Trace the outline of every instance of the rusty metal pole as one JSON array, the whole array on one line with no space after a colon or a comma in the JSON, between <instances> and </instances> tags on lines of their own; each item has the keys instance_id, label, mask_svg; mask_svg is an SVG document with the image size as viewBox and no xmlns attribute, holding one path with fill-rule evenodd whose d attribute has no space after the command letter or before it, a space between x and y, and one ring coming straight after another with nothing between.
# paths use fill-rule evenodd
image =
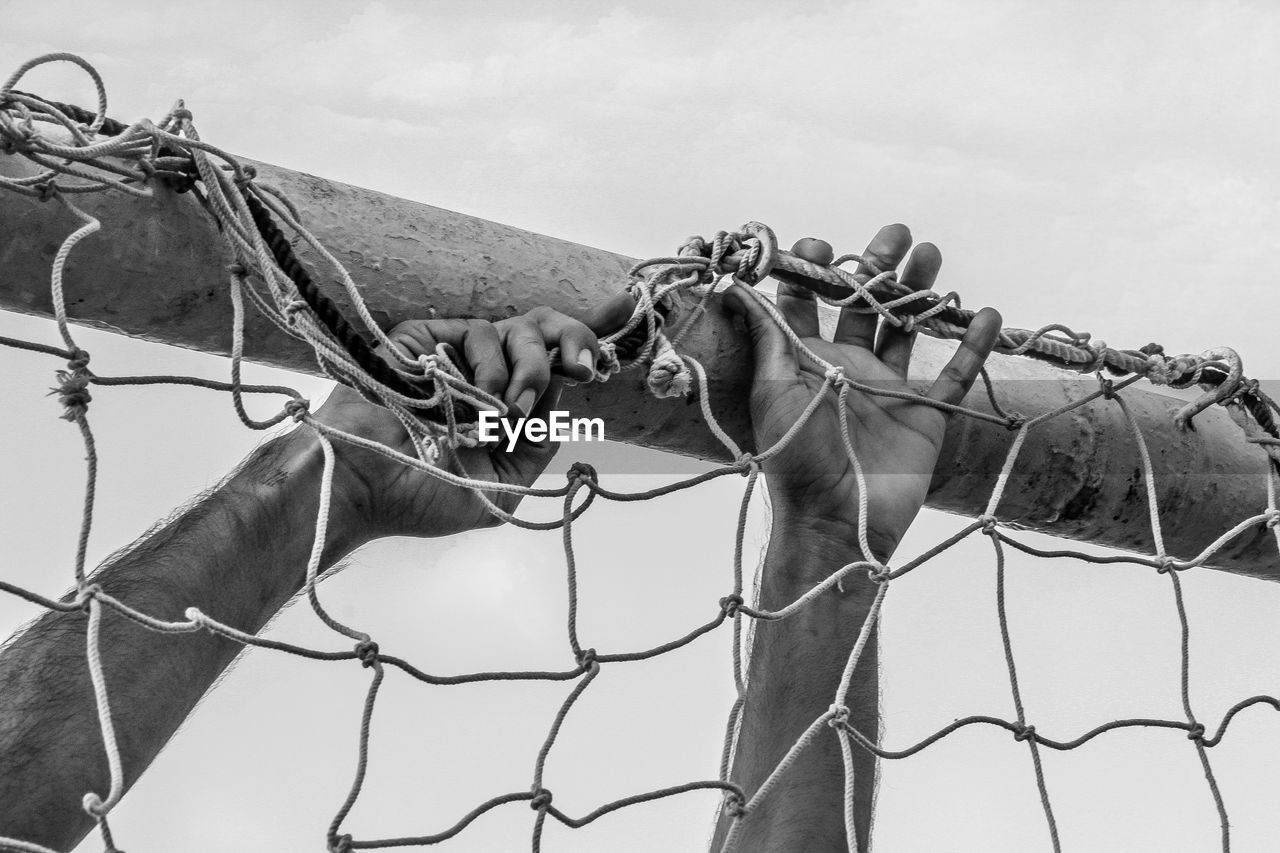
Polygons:
<instances>
[{"instance_id":1,"label":"rusty metal pole","mask_svg":"<svg viewBox=\"0 0 1280 853\"><path fill-rule=\"evenodd\" d=\"M279 187L295 202L309 228L346 264L377 320L388 325L415 316L505 317L542 303L579 317L624 285L630 258L258 162L259 179ZM191 197L160 191L148 200L113 193L83 196L77 201L102 220L103 230L76 249L67 271L69 311L79 322L131 336L225 355L230 347L230 306L225 284L226 254L214 223ZM1042 532L1147 552L1152 545L1135 443L1114 402L1099 401L1045 423L1030 434L997 516ZM1182 558L1193 556L1223 531L1264 507L1264 455L1242 441L1237 427L1218 409L1200 415L1195 432L1178 432L1171 422L1180 400L1136 388L1124 391L1152 450L1169 552ZM606 384L571 388L565 404L604 417L611 439L704 459L725 459L694 405L647 396L638 377L625 374ZM50 316L48 279L51 256L74 223L60 207L0 191L0 309ZM952 423L928 505L967 516L981 513L1013 436L1001 427L958 417ZM712 403L723 426L744 447L751 446L746 394L751 372L749 343L723 312L715 309L683 343L713 378ZM995 356L990 367L1005 407L1031 417L1097 388L1090 380L1023 359ZM1215 568L1280 580L1280 558L1270 532L1259 524L1214 558ZM247 330L247 355L257 362L314 373L315 361L303 345L283 337L263 319L251 316ZM930 377L946 361L950 345L921 337L912 373ZM298 246L323 289L343 304L339 290L313 252ZM0 154L0 175L32 175L29 162ZM984 392L976 388L965 405L990 411Z\"/></svg>"}]
</instances>

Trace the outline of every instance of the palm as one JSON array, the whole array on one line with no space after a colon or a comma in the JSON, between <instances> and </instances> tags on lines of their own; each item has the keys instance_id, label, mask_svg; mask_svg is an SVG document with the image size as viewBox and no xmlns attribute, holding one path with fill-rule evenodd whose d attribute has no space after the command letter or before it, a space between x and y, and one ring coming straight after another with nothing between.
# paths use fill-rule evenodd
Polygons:
<instances>
[{"instance_id":1,"label":"palm","mask_svg":"<svg viewBox=\"0 0 1280 853\"><path fill-rule=\"evenodd\" d=\"M976 377L1000 330L1000 316L988 308L978 314L952 360L929 389L911 387L906 378L915 336L889 324L877 329L877 316L842 310L831 342L820 337L817 309L812 293L797 284L781 284L776 306L807 349L871 391L848 389L846 398L849 439L866 484L868 539L878 558L888 558L923 504L947 424L944 412L927 402L959 403ZM859 485L853 462L841 437L843 427L834 393L785 447L765 462L765 473L775 505L807 521L851 527L858 525ZM792 428L824 384L824 370L798 355L773 318L749 294L731 291L731 305L746 316L757 352L751 409L758 450L773 447ZM895 269L910 247L910 234L904 226L887 226L863 253L881 269ZM942 260L935 247L923 243L904 266L899 281L914 290L931 289ZM876 390L915 392L914 400L876 394Z\"/></svg>"}]
</instances>

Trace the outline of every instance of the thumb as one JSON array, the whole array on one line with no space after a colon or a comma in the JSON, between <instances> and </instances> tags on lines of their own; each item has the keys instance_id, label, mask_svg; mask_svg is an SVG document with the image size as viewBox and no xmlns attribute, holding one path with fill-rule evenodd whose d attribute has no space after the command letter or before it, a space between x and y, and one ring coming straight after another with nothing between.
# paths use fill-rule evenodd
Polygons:
<instances>
[{"instance_id":1,"label":"thumb","mask_svg":"<svg viewBox=\"0 0 1280 853\"><path fill-rule=\"evenodd\" d=\"M503 480L529 485L543 472L557 452L558 444L548 439L533 441L521 437L510 453L500 446L492 451L495 458L495 469L504 472ZM550 413L558 407L564 382L558 377L554 377L528 416L550 422Z\"/></svg>"},{"instance_id":2,"label":"thumb","mask_svg":"<svg viewBox=\"0 0 1280 853\"><path fill-rule=\"evenodd\" d=\"M755 379L793 379L798 369L795 351L779 323L760 302L764 297L740 284L736 284L723 294L724 306L731 315L743 318L751 338L755 360Z\"/></svg>"}]
</instances>

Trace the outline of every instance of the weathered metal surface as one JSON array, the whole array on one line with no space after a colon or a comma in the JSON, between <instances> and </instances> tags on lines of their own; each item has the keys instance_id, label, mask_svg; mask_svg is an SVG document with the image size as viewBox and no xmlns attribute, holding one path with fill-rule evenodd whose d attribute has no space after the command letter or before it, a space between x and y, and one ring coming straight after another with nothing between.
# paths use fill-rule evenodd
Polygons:
<instances>
[{"instance_id":1,"label":"weathered metal surface","mask_svg":"<svg viewBox=\"0 0 1280 853\"><path fill-rule=\"evenodd\" d=\"M425 316L505 317L542 303L579 317L625 284L630 258L265 164L256 164L260 179L280 187L299 207L309 228L345 263L379 323ZM193 198L162 192L144 201L120 194L81 196L78 201L103 221L103 230L76 249L66 275L69 312L84 323L137 337L225 355L230 347L230 307L225 285L226 251L214 225ZM1147 552L1151 539L1136 447L1115 403L1100 401L1036 428L1024 449L997 515L1034 530ZM1180 557L1192 556L1228 527L1263 507L1263 454L1242 442L1237 427L1219 410L1203 413L1194 432L1177 432L1170 419L1180 400L1135 388L1125 392L1152 449L1169 551ZM569 389L566 404L606 418L607 434L614 439L703 459L725 458L694 405L648 397L638 376L625 374L606 384ZM53 252L75 223L59 206L0 191L0 308L45 316L52 313L47 280ZM999 426L955 418L928 505L966 515L980 514L1014 435ZM751 447L745 390L750 380L750 344L729 318L715 308L683 345L713 376L712 401L723 426L745 447ZM1096 388L1091 381L1029 361L996 356L990 368L1005 406L1030 417ZM255 361L312 373L316 363L303 345L285 338L261 318L249 318L246 354ZM1229 571L1280 579L1280 559L1268 531L1258 526L1220 554L1214 564ZM921 338L912 373L931 376L951 352L947 344ZM344 303L332 277L311 251L298 247L324 289ZM0 175L30 175L27 162L0 154ZM966 405L990 411L985 394L976 388Z\"/></svg>"}]
</instances>

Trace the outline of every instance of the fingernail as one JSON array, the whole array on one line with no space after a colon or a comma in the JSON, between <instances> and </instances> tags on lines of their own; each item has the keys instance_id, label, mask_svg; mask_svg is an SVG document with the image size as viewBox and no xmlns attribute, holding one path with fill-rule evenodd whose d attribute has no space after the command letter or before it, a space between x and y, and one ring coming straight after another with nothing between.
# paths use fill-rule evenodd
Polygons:
<instances>
[{"instance_id":1,"label":"fingernail","mask_svg":"<svg viewBox=\"0 0 1280 853\"><path fill-rule=\"evenodd\" d=\"M537 398L537 394L535 390L531 388L521 393L515 403L526 417L532 410Z\"/></svg>"},{"instance_id":2,"label":"fingernail","mask_svg":"<svg viewBox=\"0 0 1280 853\"><path fill-rule=\"evenodd\" d=\"M594 377L596 363L594 355L588 350L582 350L577 359L578 363L591 372Z\"/></svg>"}]
</instances>

